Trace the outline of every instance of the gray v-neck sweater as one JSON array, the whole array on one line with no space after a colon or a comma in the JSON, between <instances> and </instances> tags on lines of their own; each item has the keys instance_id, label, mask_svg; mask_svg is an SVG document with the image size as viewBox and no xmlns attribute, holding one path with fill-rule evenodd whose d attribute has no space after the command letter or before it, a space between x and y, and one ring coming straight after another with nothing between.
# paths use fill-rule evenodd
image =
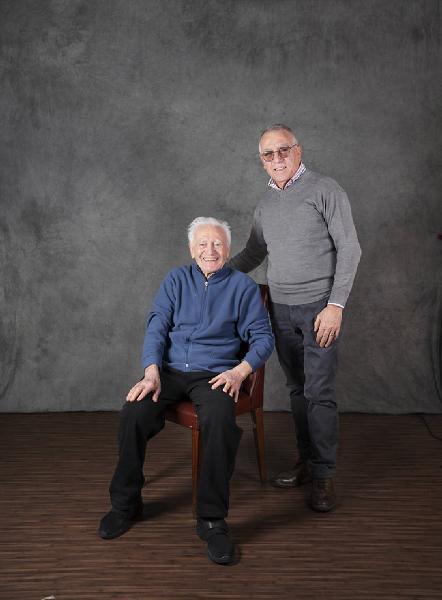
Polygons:
<instances>
[{"instance_id":1,"label":"gray v-neck sweater","mask_svg":"<svg viewBox=\"0 0 442 600\"><path fill-rule=\"evenodd\" d=\"M307 169L304 174L287 189L277 190L270 188L255 210L251 233L245 248L229 261L230 267L247 273L258 266L268 253L268 270L267 274L272 300L277 303L292 305L311 303L328 297L329 302L345 305L351 289L361 254L360 248L352 217L350 205L345 191L332 179Z\"/></svg>"}]
</instances>

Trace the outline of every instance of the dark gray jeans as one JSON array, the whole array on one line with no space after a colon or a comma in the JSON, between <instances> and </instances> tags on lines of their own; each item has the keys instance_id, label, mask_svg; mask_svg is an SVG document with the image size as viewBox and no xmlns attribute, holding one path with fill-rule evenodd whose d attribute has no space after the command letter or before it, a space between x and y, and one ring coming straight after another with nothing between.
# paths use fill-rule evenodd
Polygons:
<instances>
[{"instance_id":1,"label":"dark gray jeans","mask_svg":"<svg viewBox=\"0 0 442 600\"><path fill-rule=\"evenodd\" d=\"M296 429L299 459L308 461L313 477L318 478L333 477L335 469L338 439L338 413L334 395L334 382L337 364L338 341L336 340L327 348L322 348L317 344L313 328L316 316L327 304L327 298L313 303L293 306L273 303L269 306L279 361L287 379L287 385L290 391L291 407Z\"/></svg>"}]
</instances>

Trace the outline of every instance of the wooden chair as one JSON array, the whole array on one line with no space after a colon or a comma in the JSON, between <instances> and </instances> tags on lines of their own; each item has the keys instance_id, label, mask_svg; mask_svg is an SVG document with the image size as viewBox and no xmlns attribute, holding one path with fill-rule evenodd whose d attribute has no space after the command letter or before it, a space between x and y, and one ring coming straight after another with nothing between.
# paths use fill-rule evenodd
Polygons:
<instances>
[{"instance_id":1,"label":"wooden chair","mask_svg":"<svg viewBox=\"0 0 442 600\"><path fill-rule=\"evenodd\" d=\"M263 407L263 394L265 369L264 365L246 378L242 386L235 408L236 415L247 413L251 414L260 481L264 483L266 479L264 448ZM199 423L197 415L193 405L190 401L183 401L170 406L166 412L166 419L170 421L191 429L192 433L192 507L195 515L198 483L202 449ZM268 287L260 284L261 295L264 305L268 307Z\"/></svg>"}]
</instances>

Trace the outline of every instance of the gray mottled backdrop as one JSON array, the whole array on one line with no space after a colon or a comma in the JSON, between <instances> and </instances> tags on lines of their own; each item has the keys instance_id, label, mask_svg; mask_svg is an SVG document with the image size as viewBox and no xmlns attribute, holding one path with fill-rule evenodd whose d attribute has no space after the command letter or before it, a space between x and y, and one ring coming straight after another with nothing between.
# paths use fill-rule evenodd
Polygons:
<instances>
[{"instance_id":1,"label":"gray mottled backdrop","mask_svg":"<svg viewBox=\"0 0 442 600\"><path fill-rule=\"evenodd\" d=\"M279 0L170 0L1 0L1 16L1 282L1 411L117 409L129 385L140 376L139 358L146 312L163 275L172 267L187 261L185 225L198 214L226 218L233 226L234 252L246 241L253 209L267 183L257 158L257 134L266 125L279 120L292 125L303 145L307 166L336 178L349 194L364 254L346 314L337 394L341 410L384 412L441 412L441 348L442 260L441 153L441 6L438 0ZM274 356L269 363L266 391L266 408L279 409L289 406L282 376Z\"/></svg>"}]
</instances>

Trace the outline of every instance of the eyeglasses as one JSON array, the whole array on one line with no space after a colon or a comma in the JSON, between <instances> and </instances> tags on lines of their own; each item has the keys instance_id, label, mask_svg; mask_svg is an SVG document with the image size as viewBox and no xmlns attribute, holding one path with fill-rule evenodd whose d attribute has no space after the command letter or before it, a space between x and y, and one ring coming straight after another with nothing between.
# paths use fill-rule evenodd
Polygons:
<instances>
[{"instance_id":1,"label":"eyeglasses","mask_svg":"<svg viewBox=\"0 0 442 600\"><path fill-rule=\"evenodd\" d=\"M267 151L263 153L260 155L263 159L266 162L270 162L274 160L274 157L276 153L278 154L280 158L286 158L289 154L290 150L294 147L298 146L300 144L294 144L291 146L283 146L278 149L279 150L273 151Z\"/></svg>"}]
</instances>

